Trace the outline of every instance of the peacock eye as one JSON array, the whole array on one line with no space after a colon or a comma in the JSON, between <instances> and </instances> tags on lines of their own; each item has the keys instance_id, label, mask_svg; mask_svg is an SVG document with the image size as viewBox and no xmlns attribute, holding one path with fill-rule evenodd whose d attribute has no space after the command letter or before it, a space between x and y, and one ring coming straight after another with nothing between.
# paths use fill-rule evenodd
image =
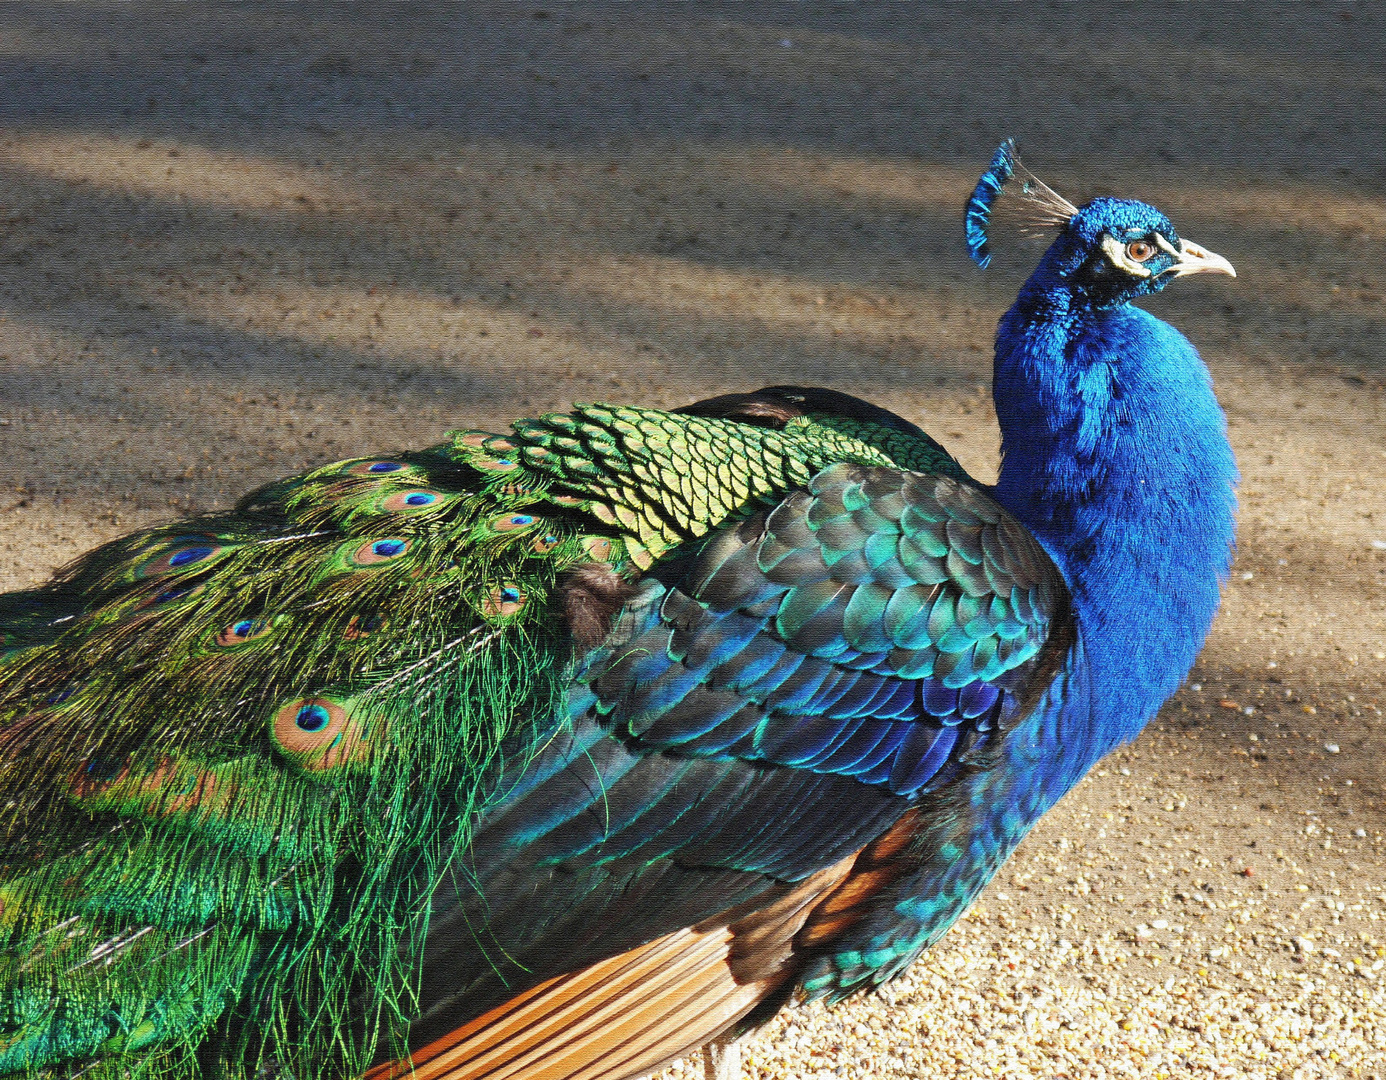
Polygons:
<instances>
[{"instance_id":1,"label":"peacock eye","mask_svg":"<svg viewBox=\"0 0 1386 1080\"><path fill-rule=\"evenodd\" d=\"M1155 245L1145 240L1138 240L1130 243L1126 246L1126 253L1133 261L1144 262L1151 258L1156 252Z\"/></svg>"}]
</instances>

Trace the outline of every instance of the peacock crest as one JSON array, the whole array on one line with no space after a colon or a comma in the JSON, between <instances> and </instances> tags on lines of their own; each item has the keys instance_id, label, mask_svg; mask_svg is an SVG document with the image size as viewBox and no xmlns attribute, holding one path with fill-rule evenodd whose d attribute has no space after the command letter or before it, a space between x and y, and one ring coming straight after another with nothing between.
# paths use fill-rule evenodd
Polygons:
<instances>
[{"instance_id":1,"label":"peacock crest","mask_svg":"<svg viewBox=\"0 0 1386 1080\"><path fill-rule=\"evenodd\" d=\"M1007 138L997 150L988 169L984 171L966 205L964 219L966 243L970 256L983 270L991 263L990 232L992 215L999 199L1008 186L1014 194L1022 226L1032 229L1045 229L1064 226L1079 212L1078 208L1056 192L1022 165L1017 155L1014 139Z\"/></svg>"}]
</instances>

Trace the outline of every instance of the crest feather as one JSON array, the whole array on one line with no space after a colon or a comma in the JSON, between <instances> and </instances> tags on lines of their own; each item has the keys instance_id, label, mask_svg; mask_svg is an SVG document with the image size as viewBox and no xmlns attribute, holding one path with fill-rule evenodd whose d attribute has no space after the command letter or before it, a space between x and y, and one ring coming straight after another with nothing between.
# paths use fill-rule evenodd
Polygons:
<instances>
[{"instance_id":1,"label":"crest feather","mask_svg":"<svg viewBox=\"0 0 1386 1080\"><path fill-rule=\"evenodd\" d=\"M1023 204L1020 208L1027 226L1039 227L1064 226L1079 209L1061 196L1022 165L1016 155L1014 138L1008 138L998 148L988 169L982 174L966 206L964 224L969 255L984 270L990 263L989 230L993 206L1007 184L1013 180L1019 180L1018 193Z\"/></svg>"}]
</instances>

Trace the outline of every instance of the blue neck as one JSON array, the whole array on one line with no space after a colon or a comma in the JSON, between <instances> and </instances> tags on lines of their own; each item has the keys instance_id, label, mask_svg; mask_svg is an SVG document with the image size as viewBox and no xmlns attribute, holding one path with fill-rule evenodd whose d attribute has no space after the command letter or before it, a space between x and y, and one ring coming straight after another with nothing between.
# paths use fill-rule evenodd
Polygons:
<instances>
[{"instance_id":1,"label":"blue neck","mask_svg":"<svg viewBox=\"0 0 1386 1080\"><path fill-rule=\"evenodd\" d=\"M1061 569L1069 585L1096 692L1102 737L1099 753L1135 736L1186 676L1211 624L1230 565L1237 475L1223 417L1204 365L1187 339L1172 327L1130 304L1099 310L1067 286L1045 260L999 325L993 393L1002 434L1003 463L995 493L998 500L1032 530Z\"/></svg>"}]
</instances>

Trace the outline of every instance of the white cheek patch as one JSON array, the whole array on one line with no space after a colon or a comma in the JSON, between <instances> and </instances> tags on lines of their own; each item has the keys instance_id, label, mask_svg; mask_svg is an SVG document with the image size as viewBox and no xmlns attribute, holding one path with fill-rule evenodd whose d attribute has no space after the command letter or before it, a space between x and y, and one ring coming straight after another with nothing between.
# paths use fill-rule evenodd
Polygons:
<instances>
[{"instance_id":1,"label":"white cheek patch","mask_svg":"<svg viewBox=\"0 0 1386 1080\"><path fill-rule=\"evenodd\" d=\"M1125 245L1110 235L1103 235L1101 243L1102 247L1109 259L1115 266L1136 277L1152 277L1152 271L1142 264L1130 258L1126 253Z\"/></svg>"}]
</instances>

